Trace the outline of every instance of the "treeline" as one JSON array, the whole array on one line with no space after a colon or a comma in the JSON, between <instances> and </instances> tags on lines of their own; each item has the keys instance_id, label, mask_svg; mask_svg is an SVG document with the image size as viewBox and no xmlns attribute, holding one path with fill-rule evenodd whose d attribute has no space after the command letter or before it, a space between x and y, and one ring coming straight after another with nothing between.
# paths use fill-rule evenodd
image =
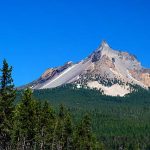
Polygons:
<instances>
[{"instance_id":1,"label":"treeline","mask_svg":"<svg viewBox=\"0 0 150 150\"><path fill-rule=\"evenodd\" d=\"M104 95L97 90L85 89L84 88L78 89L70 85L65 85L65 86L52 89L39 90L35 90L33 93L36 98L40 100L40 99L44 99L49 101L53 106L57 107L58 103L62 103L69 108L71 113L74 117L73 118L77 123L87 111L91 114L92 120L92 127L94 132L99 140L103 142L105 146L105 149L110 150L117 150L121 149L126 150L130 149L131 150L150 150L150 90L146 90L137 86L133 87L136 88L135 92L129 94L124 97L113 97Z\"/></svg>"},{"instance_id":2,"label":"treeline","mask_svg":"<svg viewBox=\"0 0 150 150\"><path fill-rule=\"evenodd\" d=\"M101 149L110 150L150 150L150 90L146 90L140 87L135 86L136 91L123 97L113 97L104 95L94 88L94 90L82 88L79 89L72 85L66 85L52 89L38 90L31 91L30 89L19 91L14 90L13 80L11 76L12 68L11 66L10 68L5 60L1 69L0 88L0 150L33 150L43 150L89 150L97 150ZM95 133L94 137L93 131ZM57 105L62 104L64 105Z\"/></svg>"},{"instance_id":3,"label":"treeline","mask_svg":"<svg viewBox=\"0 0 150 150\"><path fill-rule=\"evenodd\" d=\"M52 108L52 107L47 101L43 102L35 100L31 90L27 89L22 93L20 97L19 102L15 103L16 97L16 91L14 88L13 80L11 75L12 67L9 67L8 63L4 59L3 64L1 71L0 84L0 150L60 150L100 150L105 148L102 143L97 141L92 131L92 126L90 116L89 114L84 115L84 116L78 123L74 123L72 116L68 109L61 105L59 107L58 111Z\"/></svg>"}]
</instances>

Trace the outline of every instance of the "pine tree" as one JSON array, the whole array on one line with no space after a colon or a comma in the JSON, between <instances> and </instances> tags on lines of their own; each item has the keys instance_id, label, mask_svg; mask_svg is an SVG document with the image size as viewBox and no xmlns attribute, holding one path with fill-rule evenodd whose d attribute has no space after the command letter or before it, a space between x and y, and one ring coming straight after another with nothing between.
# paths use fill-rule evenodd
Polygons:
<instances>
[{"instance_id":1,"label":"pine tree","mask_svg":"<svg viewBox=\"0 0 150 150\"><path fill-rule=\"evenodd\" d=\"M96 139L93 134L92 129L91 123L91 119L89 115L90 114L86 114L79 124L76 129L75 138L74 137L75 150L101 150L103 149L103 145L102 144L97 142Z\"/></svg>"},{"instance_id":2,"label":"pine tree","mask_svg":"<svg viewBox=\"0 0 150 150\"><path fill-rule=\"evenodd\" d=\"M72 150L73 148L73 125L71 117L69 113L67 113L65 118L64 121L64 142L63 149L68 150Z\"/></svg>"},{"instance_id":3,"label":"pine tree","mask_svg":"<svg viewBox=\"0 0 150 150\"><path fill-rule=\"evenodd\" d=\"M13 104L15 100L16 95L16 91L14 90L14 86L12 77L11 72L12 74L12 67L9 67L9 66L6 60L4 58L3 65L2 69L0 69L1 73L2 73L0 79L0 147L4 149L9 148L10 148L10 139L11 141L10 135L12 127L12 117L14 106Z\"/></svg>"},{"instance_id":4,"label":"pine tree","mask_svg":"<svg viewBox=\"0 0 150 150\"><path fill-rule=\"evenodd\" d=\"M71 117L69 113L66 108L62 105L60 105L59 110L59 112L56 120L53 136L52 150L58 150L56 149L63 150L70 150L72 149L73 139L73 129L72 124Z\"/></svg>"},{"instance_id":5,"label":"pine tree","mask_svg":"<svg viewBox=\"0 0 150 150\"><path fill-rule=\"evenodd\" d=\"M35 126L36 122L35 117L35 111L37 103L36 102L32 97L32 92L29 88L25 90L23 95L22 98L21 103L19 103L16 107L14 114L14 120L13 127L12 140L15 145L14 144L14 148L19 149L25 150L26 149L32 149L35 141L34 139L35 137Z\"/></svg>"},{"instance_id":6,"label":"pine tree","mask_svg":"<svg viewBox=\"0 0 150 150\"><path fill-rule=\"evenodd\" d=\"M43 106L38 105L41 107L39 107L39 108L37 112L36 117L35 119L37 120L36 125L36 138L35 136L36 142L36 147L39 147L41 149L50 149L51 147L53 137L51 136L53 136L53 132L55 123L55 116L54 112L48 102L44 102Z\"/></svg>"}]
</instances>

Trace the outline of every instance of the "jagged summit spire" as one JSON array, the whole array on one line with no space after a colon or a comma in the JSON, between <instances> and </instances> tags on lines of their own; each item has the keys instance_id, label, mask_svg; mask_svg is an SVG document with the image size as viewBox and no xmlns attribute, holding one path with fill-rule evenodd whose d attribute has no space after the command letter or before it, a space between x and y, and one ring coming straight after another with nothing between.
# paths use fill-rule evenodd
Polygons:
<instances>
[{"instance_id":1,"label":"jagged summit spire","mask_svg":"<svg viewBox=\"0 0 150 150\"><path fill-rule=\"evenodd\" d=\"M104 40L103 40L100 45L96 51L100 51L104 50L108 49L106 50L110 49L110 47L106 41Z\"/></svg>"},{"instance_id":2,"label":"jagged summit spire","mask_svg":"<svg viewBox=\"0 0 150 150\"><path fill-rule=\"evenodd\" d=\"M103 40L100 46L101 47L106 48L104 47L109 48L110 48L110 47L106 41L104 40Z\"/></svg>"},{"instance_id":3,"label":"jagged summit spire","mask_svg":"<svg viewBox=\"0 0 150 150\"><path fill-rule=\"evenodd\" d=\"M110 47L106 41L104 39L101 44L102 47Z\"/></svg>"}]
</instances>

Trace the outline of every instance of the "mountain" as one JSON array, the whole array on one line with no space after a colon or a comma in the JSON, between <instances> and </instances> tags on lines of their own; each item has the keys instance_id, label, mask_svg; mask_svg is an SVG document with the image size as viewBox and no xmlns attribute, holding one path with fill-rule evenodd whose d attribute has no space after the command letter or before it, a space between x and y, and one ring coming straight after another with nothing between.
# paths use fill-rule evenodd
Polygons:
<instances>
[{"instance_id":1,"label":"mountain","mask_svg":"<svg viewBox=\"0 0 150 150\"><path fill-rule=\"evenodd\" d=\"M133 90L132 85L138 85L144 88L146 88L150 87L150 69L145 69L141 64L136 58L137 57L126 52L122 52L120 51L114 50L108 45L106 41L102 41L101 45L90 55L86 58L78 63L68 62L62 66L54 68L50 68L45 71L40 78L20 88L30 87L34 89L39 89L52 88L60 86L66 84L71 83L77 86L77 88L83 87L88 88L86 87L100 89L104 94L108 95L117 96L117 95L122 96L129 93Z\"/></svg>"}]
</instances>

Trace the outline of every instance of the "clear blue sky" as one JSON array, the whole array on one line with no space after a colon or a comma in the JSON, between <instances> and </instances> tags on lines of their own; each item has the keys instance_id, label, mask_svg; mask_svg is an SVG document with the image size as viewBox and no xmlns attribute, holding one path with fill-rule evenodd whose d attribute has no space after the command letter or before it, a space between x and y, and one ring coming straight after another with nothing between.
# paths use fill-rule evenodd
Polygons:
<instances>
[{"instance_id":1,"label":"clear blue sky","mask_svg":"<svg viewBox=\"0 0 150 150\"><path fill-rule=\"evenodd\" d=\"M76 62L84 58L97 48L102 40L105 39L109 44L113 48L127 51L136 55L142 63L144 67L150 67L150 0L2 0L0 2L0 63L5 57L14 68L13 73L14 81L17 86L27 83L39 77L47 68L61 65L66 62L71 60Z\"/></svg>"}]
</instances>

